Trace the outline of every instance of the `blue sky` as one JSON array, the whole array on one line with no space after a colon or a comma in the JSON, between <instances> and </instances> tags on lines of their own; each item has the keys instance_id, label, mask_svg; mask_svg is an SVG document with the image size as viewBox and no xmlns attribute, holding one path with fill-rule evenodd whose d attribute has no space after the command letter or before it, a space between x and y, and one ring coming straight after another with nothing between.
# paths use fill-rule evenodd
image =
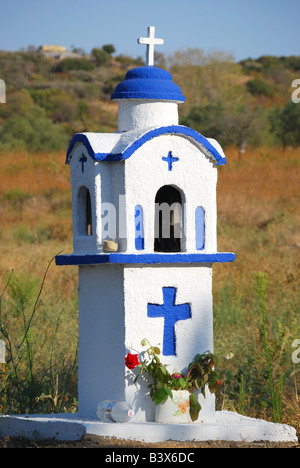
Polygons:
<instances>
[{"instance_id":1,"label":"blue sky","mask_svg":"<svg viewBox=\"0 0 300 468\"><path fill-rule=\"evenodd\" d=\"M94 47L100 47L105 44L114 44L118 54L128 54L134 57L145 55L145 47L137 44L137 37L146 35L147 26L156 26L156 36L165 39L165 44L156 49L167 54L179 49L194 48L203 48L206 52L217 50L232 53L237 61L249 57L256 58L262 55L300 55L300 0L176 0L19 0L0 0L0 50L16 50L29 45L54 44L65 45L69 50L72 46L81 47L88 53Z\"/></svg>"}]
</instances>

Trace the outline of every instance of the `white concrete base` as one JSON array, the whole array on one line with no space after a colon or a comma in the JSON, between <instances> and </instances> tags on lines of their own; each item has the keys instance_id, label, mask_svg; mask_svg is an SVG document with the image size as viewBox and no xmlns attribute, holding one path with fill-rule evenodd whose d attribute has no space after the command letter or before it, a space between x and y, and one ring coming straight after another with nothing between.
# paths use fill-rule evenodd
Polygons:
<instances>
[{"instance_id":1,"label":"white concrete base","mask_svg":"<svg viewBox=\"0 0 300 468\"><path fill-rule=\"evenodd\" d=\"M27 415L6 415L0 416L0 437L11 436L18 436L37 440L53 438L57 440L72 441L81 439L87 434L103 437L115 437L119 439L141 441L151 443L160 442L168 440L181 441L206 441L213 440L254 442L258 441L281 442L298 442L296 431L293 427L283 424L278 424L242 416L236 413L224 411L217 411L215 423L167 424L161 424L153 422L105 423L96 420L83 420L76 414Z\"/></svg>"}]
</instances>

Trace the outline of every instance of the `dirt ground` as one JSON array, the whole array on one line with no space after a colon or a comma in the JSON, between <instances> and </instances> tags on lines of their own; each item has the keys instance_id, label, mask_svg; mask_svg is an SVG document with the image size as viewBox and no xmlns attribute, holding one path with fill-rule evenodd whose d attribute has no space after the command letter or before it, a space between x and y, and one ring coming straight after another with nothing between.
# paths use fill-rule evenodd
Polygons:
<instances>
[{"instance_id":1,"label":"dirt ground","mask_svg":"<svg viewBox=\"0 0 300 468\"><path fill-rule=\"evenodd\" d=\"M88 435L79 441L69 442L57 441L52 439L48 440L35 441L17 437L6 437L0 440L0 448L94 448L117 449L130 448L145 449L179 449L218 448L300 448L300 443L274 443L261 441L253 443L241 442L219 441L191 442L185 442L167 441L153 444L140 442L119 440L114 438L105 438L97 436Z\"/></svg>"}]
</instances>

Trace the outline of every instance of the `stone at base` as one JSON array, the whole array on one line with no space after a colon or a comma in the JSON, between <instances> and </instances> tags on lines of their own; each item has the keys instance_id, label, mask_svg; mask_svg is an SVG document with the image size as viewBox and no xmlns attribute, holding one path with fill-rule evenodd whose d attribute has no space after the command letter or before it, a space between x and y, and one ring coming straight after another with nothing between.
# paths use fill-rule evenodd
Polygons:
<instances>
[{"instance_id":1,"label":"stone at base","mask_svg":"<svg viewBox=\"0 0 300 468\"><path fill-rule=\"evenodd\" d=\"M298 442L295 428L288 425L269 422L263 420L246 417L233 412L223 411L217 411L215 423L167 424L163 424L151 422L109 423L104 423L97 420L84 420L77 414L23 415L6 415L0 416L0 437L15 436L38 440L52 438L58 440L71 441L80 440L86 435L96 435L102 437L115 437L119 439L141 441L151 443L169 440L180 441L206 441L213 440L254 442L258 441L281 442Z\"/></svg>"}]
</instances>

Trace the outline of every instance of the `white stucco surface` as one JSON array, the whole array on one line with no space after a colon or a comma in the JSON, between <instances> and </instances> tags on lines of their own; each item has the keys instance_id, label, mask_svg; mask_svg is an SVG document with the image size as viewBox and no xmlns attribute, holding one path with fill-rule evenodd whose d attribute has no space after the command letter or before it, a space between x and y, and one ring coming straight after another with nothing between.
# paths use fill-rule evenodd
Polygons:
<instances>
[{"instance_id":1,"label":"white stucco surface","mask_svg":"<svg viewBox=\"0 0 300 468\"><path fill-rule=\"evenodd\" d=\"M211 280L211 267L204 265L195 267L174 265L161 266L125 267L124 275L126 351L134 353L144 351L148 348L141 346L141 342L145 337L154 346L159 346L162 352L161 357L162 363L167 365L170 373L186 371L188 365L198 353L202 353L209 349L213 353L213 332ZM163 304L163 287L172 287L176 289L175 304L189 303L191 310L191 318L178 321L175 325L176 347L176 355L168 356L163 355L163 340L164 318L153 318L147 316L147 303ZM128 403L132 405L136 413L136 420L154 421L155 406L150 397L147 382L143 383L141 379L133 386L132 381L133 371L126 370L126 383L125 398ZM214 420L215 402L214 396L208 394L206 399L201 398L202 409L199 416L199 420Z\"/></svg>"},{"instance_id":2,"label":"white stucco surface","mask_svg":"<svg viewBox=\"0 0 300 468\"><path fill-rule=\"evenodd\" d=\"M174 102L160 101L154 101L142 99L124 99L119 101L118 106L118 131L121 132L127 131L135 129L169 125L178 125L178 104Z\"/></svg>"},{"instance_id":3,"label":"white stucco surface","mask_svg":"<svg viewBox=\"0 0 300 468\"><path fill-rule=\"evenodd\" d=\"M232 412L220 411L216 413L215 422L198 424L163 424L147 422L115 423L103 423L96 420L82 419L76 414L28 415L0 416L0 437L7 436L19 436L37 440L52 438L58 440L71 441L80 440L86 435L96 435L102 437L115 437L119 439L141 441L152 443L169 440L180 441L204 441L213 440L217 441L256 442L262 441L277 442L298 442L296 430L290 426L247 417Z\"/></svg>"},{"instance_id":4,"label":"white stucco surface","mask_svg":"<svg viewBox=\"0 0 300 468\"><path fill-rule=\"evenodd\" d=\"M134 373L125 368L125 356L128 352L139 353L145 350L140 344L145 337L153 346L160 346L163 353L164 318L147 317L147 303L163 304L162 287L171 287L176 289L176 304L189 303L192 317L175 323L176 355L168 356L161 355L162 363L167 364L170 371L183 372L198 352L213 351L212 304L211 284L212 280L211 265L195 266L172 265L160 266L156 265L147 266L106 265L90 267L80 267L79 284L79 377L78 381L79 399L79 414L84 417L95 417L98 402L104 400L125 400L132 405L139 421L154 421L155 405L149 395L148 384L140 380L133 385ZM200 395L202 409L198 420L214 420L215 398L208 393L206 400Z\"/></svg>"},{"instance_id":5,"label":"white stucco surface","mask_svg":"<svg viewBox=\"0 0 300 468\"><path fill-rule=\"evenodd\" d=\"M214 161L191 140L180 135L160 135L148 141L136 150L132 156L124 161L112 162L97 162L92 160L83 144L77 144L73 151L70 164L71 169L73 226L73 248L75 254L99 253L103 252L103 238L114 238L118 243L120 252L135 253L135 206L140 205L143 210L143 217L145 241L144 253L153 252L155 231L155 197L159 189L165 185L171 185L180 191L182 202L182 252L196 252L195 233L195 210L199 205L205 210L205 243L203 252L217 252L217 222L216 199L217 167L214 166ZM82 235L77 227L86 214L79 208L78 195L81 187L87 187L91 195L93 236ZM167 157L170 151L177 160L172 166L172 170L168 170L168 163L161 158ZM83 155L87 158L83 169L80 161Z\"/></svg>"}]
</instances>

